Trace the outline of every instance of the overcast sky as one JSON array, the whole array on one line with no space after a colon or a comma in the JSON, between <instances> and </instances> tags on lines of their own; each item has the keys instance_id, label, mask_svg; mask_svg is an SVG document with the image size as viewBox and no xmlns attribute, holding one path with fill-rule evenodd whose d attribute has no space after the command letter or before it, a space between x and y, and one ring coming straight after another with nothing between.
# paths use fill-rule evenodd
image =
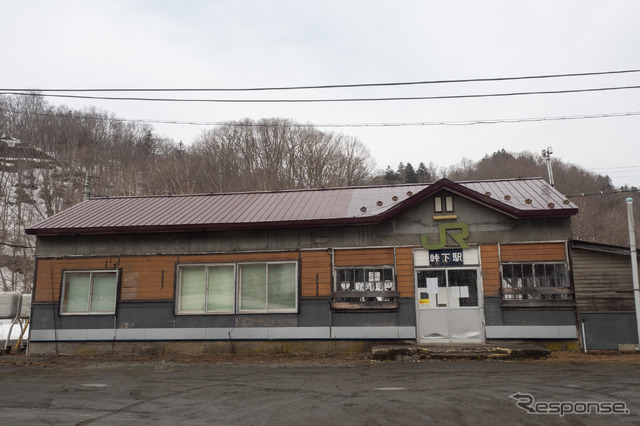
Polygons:
<instances>
[{"instance_id":1,"label":"overcast sky","mask_svg":"<svg viewBox=\"0 0 640 426\"><path fill-rule=\"evenodd\" d=\"M640 1L373 1L243 1L187 0L31 1L0 0L2 21L0 81L1 89L102 88L236 88L375 83L507 77L640 69ZM93 105L124 118L200 122L279 117L316 125L382 123L398 124L443 122L447 125L322 128L359 138L368 147L379 168L396 167L399 162L434 162L438 167L454 165L464 157L476 161L498 150L539 152L552 145L555 157L613 177L614 184L640 185L640 115L540 122L452 125L457 122L565 117L640 112L640 88L586 93L405 101L297 103L177 103L62 99L49 98L49 102L77 108ZM640 86L640 72L605 76L397 87L246 93L144 93L135 95L186 98L325 98L414 97L632 86ZM189 144L208 126L153 124L159 134Z\"/></svg>"}]
</instances>

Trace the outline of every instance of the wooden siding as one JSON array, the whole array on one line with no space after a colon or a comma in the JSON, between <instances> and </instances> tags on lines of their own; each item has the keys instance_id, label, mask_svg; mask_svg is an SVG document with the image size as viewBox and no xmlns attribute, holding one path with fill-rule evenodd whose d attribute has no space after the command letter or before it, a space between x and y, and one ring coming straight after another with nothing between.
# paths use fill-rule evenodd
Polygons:
<instances>
[{"instance_id":1,"label":"wooden siding","mask_svg":"<svg viewBox=\"0 0 640 426\"><path fill-rule=\"evenodd\" d=\"M577 249L572 250L573 281L576 301L577 312L618 312L635 310L630 256Z\"/></svg>"},{"instance_id":2,"label":"wooden siding","mask_svg":"<svg viewBox=\"0 0 640 426\"><path fill-rule=\"evenodd\" d=\"M394 265L394 254L392 248L377 248L375 249L355 249L335 250L334 255L334 263L336 267L343 266L364 266L387 265Z\"/></svg>"},{"instance_id":3,"label":"wooden siding","mask_svg":"<svg viewBox=\"0 0 640 426\"><path fill-rule=\"evenodd\" d=\"M165 256L134 256L90 258L38 259L37 274L34 299L36 303L58 302L63 270L88 270L121 269L121 283L119 300L128 301L174 300L175 275L175 267L177 263L223 263L246 262L277 261L298 261L298 252L281 252L277 253L254 253L211 255Z\"/></svg>"},{"instance_id":4,"label":"wooden siding","mask_svg":"<svg viewBox=\"0 0 640 426\"><path fill-rule=\"evenodd\" d=\"M500 268L500 261L497 243L492 245L482 245L480 248L480 254L481 258L483 291L484 296L499 296L500 294L501 281Z\"/></svg>"},{"instance_id":5,"label":"wooden siding","mask_svg":"<svg viewBox=\"0 0 640 426\"><path fill-rule=\"evenodd\" d=\"M396 248L396 264L397 288L400 297L414 297L414 275L413 252L413 248Z\"/></svg>"},{"instance_id":6,"label":"wooden siding","mask_svg":"<svg viewBox=\"0 0 640 426\"><path fill-rule=\"evenodd\" d=\"M93 270L118 269L118 258L107 258L91 258L55 259L57 260L43 259L37 260L37 276L35 284L34 299L35 303L57 302L59 298L63 270Z\"/></svg>"},{"instance_id":7,"label":"wooden siding","mask_svg":"<svg viewBox=\"0 0 640 426\"><path fill-rule=\"evenodd\" d=\"M331 266L331 257L330 252L324 251L305 251L301 253L301 297L315 297L322 296L327 297L331 295L331 277L332 273Z\"/></svg>"},{"instance_id":8,"label":"wooden siding","mask_svg":"<svg viewBox=\"0 0 640 426\"><path fill-rule=\"evenodd\" d=\"M200 255L182 255L178 258L180 263L225 263L246 262L281 261L297 261L299 254L296 250L295 252L271 252L224 254Z\"/></svg>"},{"instance_id":9,"label":"wooden siding","mask_svg":"<svg viewBox=\"0 0 640 426\"><path fill-rule=\"evenodd\" d=\"M501 262L532 262L555 261L566 261L565 243L533 243L531 244L500 244L500 256Z\"/></svg>"},{"instance_id":10,"label":"wooden siding","mask_svg":"<svg viewBox=\"0 0 640 426\"><path fill-rule=\"evenodd\" d=\"M120 300L125 301L152 300L169 300L174 298L175 266L177 260L177 256L154 256L150 257L121 257L119 267L122 268Z\"/></svg>"}]
</instances>

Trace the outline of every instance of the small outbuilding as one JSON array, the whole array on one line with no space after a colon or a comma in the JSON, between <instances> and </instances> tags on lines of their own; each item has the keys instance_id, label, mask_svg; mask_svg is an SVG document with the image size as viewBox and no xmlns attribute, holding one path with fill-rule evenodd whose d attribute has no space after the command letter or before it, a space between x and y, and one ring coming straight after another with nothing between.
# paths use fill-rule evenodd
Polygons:
<instances>
[{"instance_id":1,"label":"small outbuilding","mask_svg":"<svg viewBox=\"0 0 640 426\"><path fill-rule=\"evenodd\" d=\"M604 349L618 349L620 345L633 345L638 343L638 335L635 304L633 291L633 277L629 247L624 247L574 240L570 242L571 263L576 302L576 312L582 336L583 348L587 350Z\"/></svg>"},{"instance_id":2,"label":"small outbuilding","mask_svg":"<svg viewBox=\"0 0 640 426\"><path fill-rule=\"evenodd\" d=\"M95 350L138 351L229 351L243 346L254 350L331 350L364 347L378 341L412 341L420 343L481 343L489 339L577 339L576 303L569 262L570 219L578 208L541 178L456 182L445 179L429 184L194 195L92 198L30 227L26 233L37 236L36 265L29 348L32 353L72 353L91 345Z\"/></svg>"}]
</instances>

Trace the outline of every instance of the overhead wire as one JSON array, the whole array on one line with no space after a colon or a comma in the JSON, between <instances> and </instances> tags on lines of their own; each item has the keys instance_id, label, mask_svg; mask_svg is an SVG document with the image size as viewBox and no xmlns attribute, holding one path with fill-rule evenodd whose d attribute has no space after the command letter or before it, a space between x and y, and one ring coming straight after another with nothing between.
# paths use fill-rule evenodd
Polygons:
<instances>
[{"instance_id":1,"label":"overhead wire","mask_svg":"<svg viewBox=\"0 0 640 426\"><path fill-rule=\"evenodd\" d=\"M164 98L130 97L98 96L57 94L8 91L1 91L0 95L17 95L41 97L77 99L158 102L179 102L183 103L190 102L219 103L311 103L338 102L371 102L404 101L431 100L486 98L520 96L578 93L611 91L635 89L639 89L640 85L633 85L629 86L621 86L575 89L512 92L475 94L421 96L364 97L358 98L336 98L264 99L209 99L187 98Z\"/></svg>"},{"instance_id":2,"label":"overhead wire","mask_svg":"<svg viewBox=\"0 0 640 426\"><path fill-rule=\"evenodd\" d=\"M560 121L640 116L640 111L631 111L629 112L615 112L577 115L518 118L481 119L473 120L436 121L398 122L343 123L267 123L256 121L196 121L190 120L186 121L154 119L132 119L113 117L103 117L80 114L72 115L65 113L30 113L37 116L46 116L73 119L82 119L121 122L134 122L148 124L190 125L201 126L218 126L232 123L237 126L252 127L269 127L288 126L292 127L343 128L372 127L399 127L422 126L463 126L511 123L519 123L553 121ZM9 108L3 108L0 104L0 109L10 113L18 113L20 112Z\"/></svg>"},{"instance_id":3,"label":"overhead wire","mask_svg":"<svg viewBox=\"0 0 640 426\"><path fill-rule=\"evenodd\" d=\"M462 79L436 80L397 82L342 84L314 85L269 87L235 88L90 88L63 89L59 88L47 89L14 89L0 88L0 91L21 92L32 92L35 90L46 92L233 92L256 91L279 91L294 90L360 88L365 87L384 87L418 85L485 82L508 81L540 79L545 79L620 74L635 73L640 72L640 69L630 69L626 70L622 70L576 73L553 74L509 77L478 78Z\"/></svg>"}]
</instances>

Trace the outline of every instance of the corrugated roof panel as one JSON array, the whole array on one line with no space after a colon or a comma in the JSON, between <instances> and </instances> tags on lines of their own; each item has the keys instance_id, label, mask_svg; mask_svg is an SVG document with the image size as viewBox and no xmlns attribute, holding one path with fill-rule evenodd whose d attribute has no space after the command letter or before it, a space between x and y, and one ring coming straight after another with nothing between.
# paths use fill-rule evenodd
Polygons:
<instances>
[{"instance_id":1,"label":"corrugated roof panel","mask_svg":"<svg viewBox=\"0 0 640 426\"><path fill-rule=\"evenodd\" d=\"M283 221L290 221L299 220L307 215L306 207L310 200L310 196L308 192L297 192L291 201L292 205L282 212L281 217Z\"/></svg>"},{"instance_id":2,"label":"corrugated roof panel","mask_svg":"<svg viewBox=\"0 0 640 426\"><path fill-rule=\"evenodd\" d=\"M457 184L445 179L434 184L422 184L376 187L364 187L289 191L145 197L119 197L95 199L84 202L46 219L28 230L32 234L45 234L47 229L57 232L67 229L76 232L89 232L93 229L101 232L111 229L118 229L120 233L132 228L149 230L178 229L183 226L192 230L195 225L208 229L236 225L247 226L254 224L303 223L318 225L330 220L351 221L362 221L392 213L396 207L403 209L431 194L431 190L445 189L462 191L466 197L490 204L495 208L516 216L521 212L529 212L537 215L554 214L567 210L569 214L574 214L577 208L573 203L565 202L565 197L539 178L529 179L462 182Z\"/></svg>"}]
</instances>

